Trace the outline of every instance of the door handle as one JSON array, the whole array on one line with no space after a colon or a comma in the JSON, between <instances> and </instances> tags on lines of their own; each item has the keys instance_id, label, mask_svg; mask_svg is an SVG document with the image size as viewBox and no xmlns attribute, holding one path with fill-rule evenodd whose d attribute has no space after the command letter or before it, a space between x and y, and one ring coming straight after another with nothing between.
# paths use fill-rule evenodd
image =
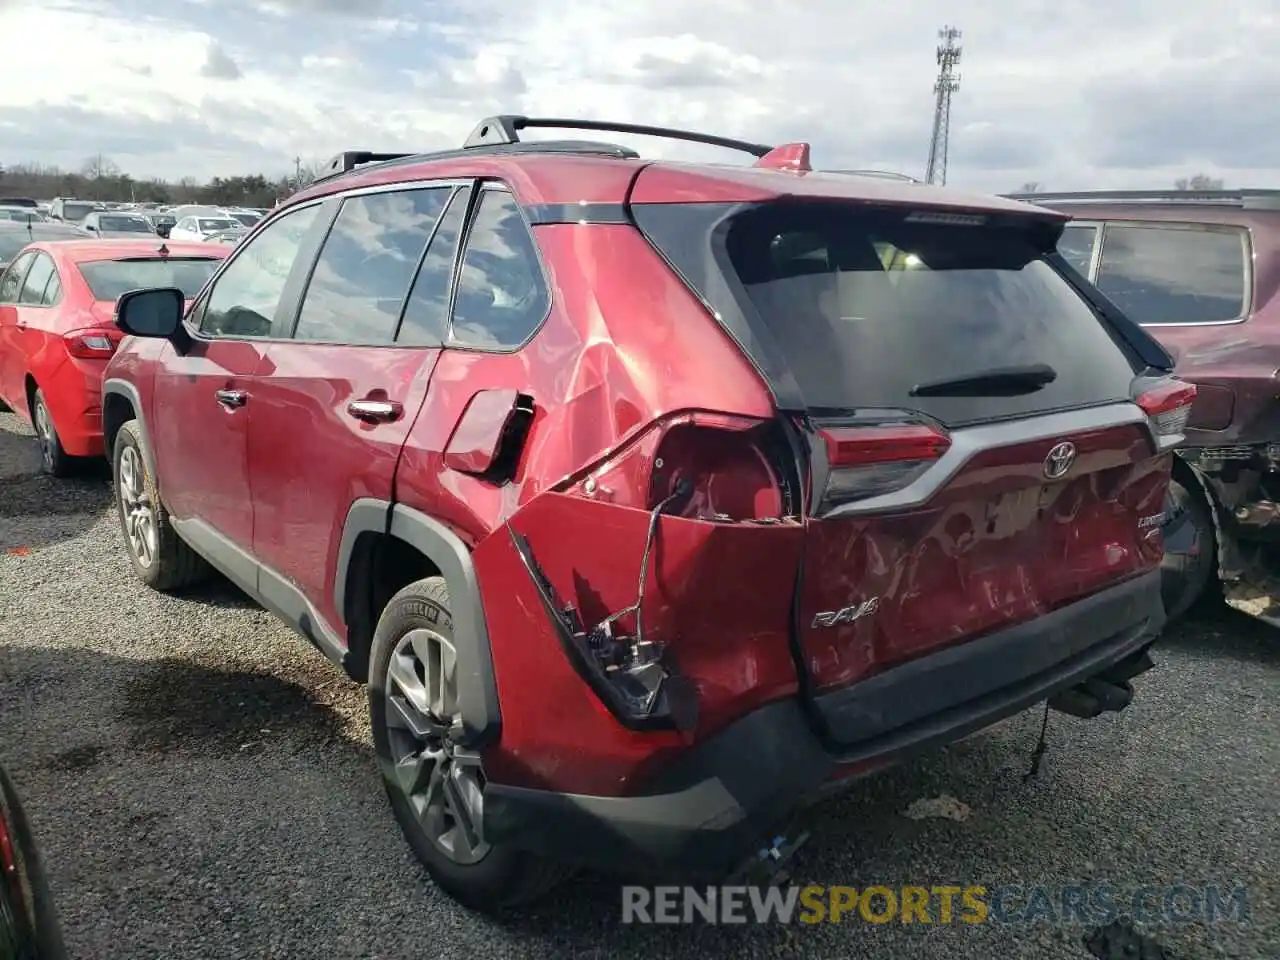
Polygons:
<instances>
[{"instance_id":1,"label":"door handle","mask_svg":"<svg viewBox=\"0 0 1280 960\"><path fill-rule=\"evenodd\" d=\"M215 396L219 404L228 409L236 409L244 406L248 398L247 392L240 390L219 389L215 392Z\"/></svg>"},{"instance_id":2,"label":"door handle","mask_svg":"<svg viewBox=\"0 0 1280 960\"><path fill-rule=\"evenodd\" d=\"M403 414L403 408L401 404L393 401L364 399L351 401L347 406L347 413L352 417L365 423L383 423L395 421Z\"/></svg>"}]
</instances>

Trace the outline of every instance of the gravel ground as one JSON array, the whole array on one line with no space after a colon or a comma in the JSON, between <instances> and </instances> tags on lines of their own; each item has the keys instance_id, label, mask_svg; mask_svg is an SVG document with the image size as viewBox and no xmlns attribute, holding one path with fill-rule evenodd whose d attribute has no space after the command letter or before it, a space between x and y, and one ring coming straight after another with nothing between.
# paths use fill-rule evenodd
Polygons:
<instances>
[{"instance_id":1,"label":"gravel ground","mask_svg":"<svg viewBox=\"0 0 1280 960\"><path fill-rule=\"evenodd\" d=\"M580 876L547 906L500 923L464 912L435 891L409 857L377 783L361 691L297 638L226 585L178 601L149 592L133 580L122 551L105 471L60 484L38 477L34 443L12 415L0 415L0 757L19 785L44 850L72 950L83 958L441 958L794 956L1084 959L1083 924L879 925L638 927L621 925L617 880ZM1171 630L1130 711L1089 723L1055 715L1041 776L1022 782L1041 719L1032 711L939 754L864 782L855 792L809 811L813 839L798 861L800 878L826 884L1066 884L1108 880L1119 887L1212 883L1247 886L1250 923L1156 924L1147 930L1178 957L1280 957L1280 721L1280 636L1252 620L1222 613ZM914 802L951 795L970 811L962 820L905 816Z\"/></svg>"}]
</instances>

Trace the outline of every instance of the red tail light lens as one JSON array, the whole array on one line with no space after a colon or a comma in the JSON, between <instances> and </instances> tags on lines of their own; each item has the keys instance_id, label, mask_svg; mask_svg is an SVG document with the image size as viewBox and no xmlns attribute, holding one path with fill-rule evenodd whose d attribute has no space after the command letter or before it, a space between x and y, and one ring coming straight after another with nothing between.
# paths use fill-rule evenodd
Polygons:
<instances>
[{"instance_id":1,"label":"red tail light lens","mask_svg":"<svg viewBox=\"0 0 1280 960\"><path fill-rule=\"evenodd\" d=\"M123 337L119 329L109 328L84 328L67 332L63 337L64 343L69 354L74 357L84 359L106 359L112 356Z\"/></svg>"},{"instance_id":2,"label":"red tail light lens","mask_svg":"<svg viewBox=\"0 0 1280 960\"><path fill-rule=\"evenodd\" d=\"M1134 400L1146 414L1154 432L1160 438L1171 438L1180 436L1186 430L1196 392L1195 385L1180 380L1169 378L1139 394Z\"/></svg>"},{"instance_id":3,"label":"red tail light lens","mask_svg":"<svg viewBox=\"0 0 1280 960\"><path fill-rule=\"evenodd\" d=\"M606 461L566 484L563 490L574 495L650 511L681 489L686 490L663 511L666 515L705 520L772 520L792 512L778 470L768 455L765 437L770 426L767 421L714 414L682 414L658 423Z\"/></svg>"},{"instance_id":4,"label":"red tail light lens","mask_svg":"<svg viewBox=\"0 0 1280 960\"><path fill-rule=\"evenodd\" d=\"M944 455L951 445L950 438L941 429L925 424L895 424L863 427L824 428L819 432L825 444L830 472L822 500L825 507L886 494L907 486Z\"/></svg>"}]
</instances>

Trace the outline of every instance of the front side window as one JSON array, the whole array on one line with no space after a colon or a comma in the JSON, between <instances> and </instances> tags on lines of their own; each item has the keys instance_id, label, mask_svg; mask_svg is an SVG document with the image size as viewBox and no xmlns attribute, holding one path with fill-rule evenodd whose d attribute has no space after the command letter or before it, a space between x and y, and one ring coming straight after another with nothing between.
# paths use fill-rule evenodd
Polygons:
<instances>
[{"instance_id":1,"label":"front side window","mask_svg":"<svg viewBox=\"0 0 1280 960\"><path fill-rule=\"evenodd\" d=\"M461 346L497 349L511 349L519 346L532 336L546 315L550 301L533 238L512 195L504 191L488 190L482 196L466 242L457 289L452 320L452 343Z\"/></svg>"},{"instance_id":2,"label":"front side window","mask_svg":"<svg viewBox=\"0 0 1280 960\"><path fill-rule=\"evenodd\" d=\"M1132 320L1140 324L1224 323L1242 318L1248 308L1245 231L1238 228L1190 228L1161 225L1110 225L1106 227L1096 286Z\"/></svg>"},{"instance_id":3,"label":"front side window","mask_svg":"<svg viewBox=\"0 0 1280 960\"><path fill-rule=\"evenodd\" d=\"M44 290L55 270L51 258L43 254L37 254L23 284L19 299L21 303L31 305L42 305Z\"/></svg>"},{"instance_id":4,"label":"front side window","mask_svg":"<svg viewBox=\"0 0 1280 960\"><path fill-rule=\"evenodd\" d=\"M346 198L324 243L304 297L294 337L300 340L361 344L392 343L401 312L422 255L451 190L443 187L371 194Z\"/></svg>"},{"instance_id":5,"label":"front side window","mask_svg":"<svg viewBox=\"0 0 1280 960\"><path fill-rule=\"evenodd\" d=\"M277 308L302 243L317 216L319 204L291 210L271 223L242 248L217 279L207 300L200 330L206 335L224 337L264 337L270 335Z\"/></svg>"}]
</instances>

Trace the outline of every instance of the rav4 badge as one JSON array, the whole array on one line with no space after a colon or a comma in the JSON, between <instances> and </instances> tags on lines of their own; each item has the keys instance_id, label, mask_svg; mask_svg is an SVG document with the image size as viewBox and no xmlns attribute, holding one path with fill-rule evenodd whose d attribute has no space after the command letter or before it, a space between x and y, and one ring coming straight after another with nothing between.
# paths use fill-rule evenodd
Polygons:
<instances>
[{"instance_id":1,"label":"rav4 badge","mask_svg":"<svg viewBox=\"0 0 1280 960\"><path fill-rule=\"evenodd\" d=\"M812 622L812 628L831 627L852 622L875 613L878 609L879 597L874 597L864 601L847 606L838 610L817 613Z\"/></svg>"}]
</instances>

